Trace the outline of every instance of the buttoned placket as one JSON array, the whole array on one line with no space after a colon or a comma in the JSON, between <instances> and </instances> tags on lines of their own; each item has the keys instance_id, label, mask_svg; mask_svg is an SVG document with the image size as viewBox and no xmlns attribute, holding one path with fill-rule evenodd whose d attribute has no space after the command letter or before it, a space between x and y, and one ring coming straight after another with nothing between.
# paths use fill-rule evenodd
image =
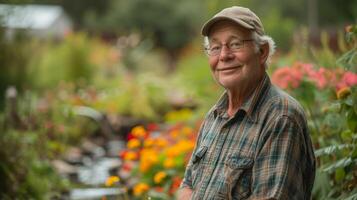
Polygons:
<instances>
[{"instance_id":1,"label":"buttoned placket","mask_svg":"<svg viewBox=\"0 0 357 200\"><path fill-rule=\"evenodd\" d=\"M235 116L231 118L229 118L226 113L225 115L217 115L215 120L214 121L212 126L209 130L209 134L213 132L216 126L221 126L218 128L218 132L215 133L213 139L209 142L208 142L203 145L214 145L213 149L214 148L213 152L220 152L218 153L212 153L211 157L208 153L208 155L207 162L212 164L206 165L208 166L204 168L203 174L208 174L212 175L216 169L218 163L222 155L222 150L227 140L228 135L230 134L230 122L231 124L233 120L234 121L240 120L238 118L242 117L241 115ZM208 187L211 182L212 176L208 176L210 177L203 180L201 185L200 186L198 194L197 192L198 197L194 198L195 199L207 199L211 198L210 191L206 191ZM221 139L217 139L218 137L223 138Z\"/></svg>"},{"instance_id":2,"label":"buttoned placket","mask_svg":"<svg viewBox=\"0 0 357 200\"><path fill-rule=\"evenodd\" d=\"M218 153L212 153L212 155L207 158L207 162L209 163L213 163L215 164L206 165L209 166L204 169L203 174L213 174L217 166L219 160L221 156L223 147L226 141L226 139L229 133L229 129L228 124L231 119L228 119L230 118L224 116L218 115L215 120L213 125L210 129L210 133L212 133L217 125L223 124L218 129L218 130L215 134L214 138L211 142L211 145L214 145L213 150L214 148L213 152L220 152ZM208 194L206 190L212 179L212 175L208 178L204 179L200 188L200 190L199 194L204 195L204 197L200 196L200 198L207 199L208 197L209 191ZM218 139L218 138L222 138L223 139Z\"/></svg>"}]
</instances>

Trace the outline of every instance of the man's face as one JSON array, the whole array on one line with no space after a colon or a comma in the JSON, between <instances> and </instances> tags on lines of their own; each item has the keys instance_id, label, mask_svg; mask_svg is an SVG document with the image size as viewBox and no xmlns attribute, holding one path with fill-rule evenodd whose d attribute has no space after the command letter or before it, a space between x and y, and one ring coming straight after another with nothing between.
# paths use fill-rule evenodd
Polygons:
<instances>
[{"instance_id":1,"label":"man's face","mask_svg":"<svg viewBox=\"0 0 357 200\"><path fill-rule=\"evenodd\" d=\"M222 46L221 52L217 55L213 55L209 56L209 64L213 75L216 81L226 89L234 91L237 90L249 90L249 87L255 87L263 76L265 71L264 62L265 61L261 55L260 51L256 49L252 36L251 31L239 26L233 22L227 21L223 21L215 24L211 29L209 36L209 47ZM243 46L238 50L231 51L227 46L231 45L233 47L240 42ZM242 43L242 40L250 40L244 42Z\"/></svg>"}]
</instances>

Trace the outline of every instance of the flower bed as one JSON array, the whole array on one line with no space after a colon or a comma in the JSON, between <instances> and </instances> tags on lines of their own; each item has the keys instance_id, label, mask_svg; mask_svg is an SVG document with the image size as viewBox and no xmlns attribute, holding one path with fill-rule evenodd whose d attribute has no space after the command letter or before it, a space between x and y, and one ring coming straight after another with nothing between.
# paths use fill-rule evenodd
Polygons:
<instances>
[{"instance_id":1,"label":"flower bed","mask_svg":"<svg viewBox=\"0 0 357 200\"><path fill-rule=\"evenodd\" d=\"M151 124L146 127L142 126L137 126L132 129L128 136L127 149L121 152L120 155L124 162L119 173L119 177L114 176L108 178L106 186L120 185L128 189L128 194L137 199L147 199L147 197L154 199L168 199L173 198L180 184L183 177L186 165L189 159L195 143L196 134L198 126L189 126L182 123L168 126L162 125Z\"/></svg>"}]
</instances>

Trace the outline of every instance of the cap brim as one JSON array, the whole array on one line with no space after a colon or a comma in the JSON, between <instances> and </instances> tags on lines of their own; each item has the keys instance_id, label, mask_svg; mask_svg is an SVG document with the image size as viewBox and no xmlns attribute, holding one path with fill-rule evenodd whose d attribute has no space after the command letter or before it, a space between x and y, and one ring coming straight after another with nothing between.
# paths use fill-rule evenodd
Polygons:
<instances>
[{"instance_id":1,"label":"cap brim","mask_svg":"<svg viewBox=\"0 0 357 200\"><path fill-rule=\"evenodd\" d=\"M212 28L213 25L219 21L221 21L226 20L231 21L238 24L239 25L244 27L245 28L253 30L254 28L254 27L239 19L234 19L230 17L220 16L219 16L211 19L204 24L201 30L201 34L204 36L208 36L211 28Z\"/></svg>"}]
</instances>

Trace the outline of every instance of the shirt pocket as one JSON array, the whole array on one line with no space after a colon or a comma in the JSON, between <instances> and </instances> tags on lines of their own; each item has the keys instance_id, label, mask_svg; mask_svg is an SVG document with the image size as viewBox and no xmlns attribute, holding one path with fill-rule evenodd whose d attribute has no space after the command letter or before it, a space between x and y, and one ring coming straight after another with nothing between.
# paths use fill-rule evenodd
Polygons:
<instances>
[{"instance_id":1,"label":"shirt pocket","mask_svg":"<svg viewBox=\"0 0 357 200\"><path fill-rule=\"evenodd\" d=\"M253 158L248 157L236 156L232 156L225 162L224 173L224 185L221 191L220 190L221 195L225 196L225 199L232 199L237 200L246 199L250 195L251 191L252 168L254 162Z\"/></svg>"},{"instance_id":2,"label":"shirt pocket","mask_svg":"<svg viewBox=\"0 0 357 200\"><path fill-rule=\"evenodd\" d=\"M202 180L203 164L203 159L207 151L208 147L206 146L201 146L194 154L192 158L192 185L194 189L201 180Z\"/></svg>"}]
</instances>

